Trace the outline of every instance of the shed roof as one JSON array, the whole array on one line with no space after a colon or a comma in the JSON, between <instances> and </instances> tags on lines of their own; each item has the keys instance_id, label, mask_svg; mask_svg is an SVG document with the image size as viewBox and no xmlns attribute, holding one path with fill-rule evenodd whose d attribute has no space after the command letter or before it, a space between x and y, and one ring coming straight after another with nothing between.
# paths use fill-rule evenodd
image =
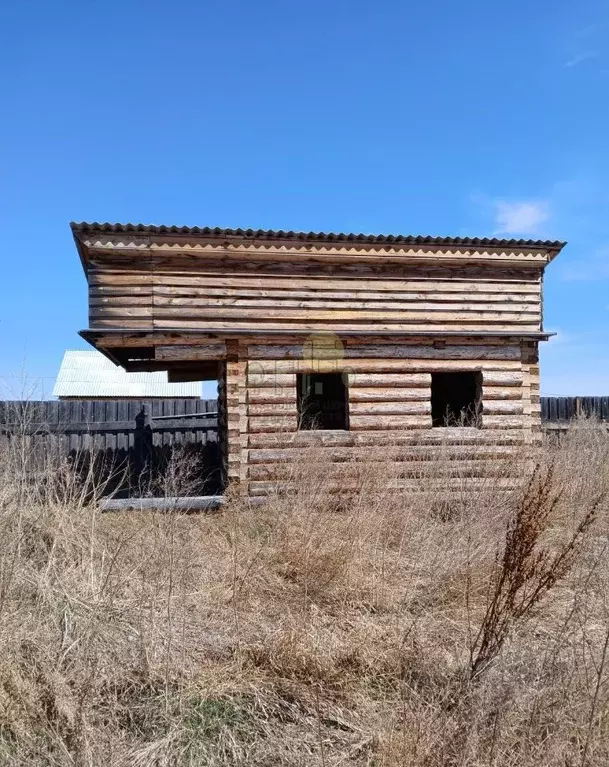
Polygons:
<instances>
[{"instance_id":1,"label":"shed roof","mask_svg":"<svg viewBox=\"0 0 609 767\"><path fill-rule=\"evenodd\" d=\"M197 235L216 237L233 237L270 240L292 240L312 242L352 241L366 243L450 246L459 245L475 247L521 247L540 248L559 251L567 243L556 240L512 239L431 236L417 235L346 233L306 232L277 230L245 229L152 225L125 223L71 222L70 226L75 236L81 233L93 232L158 235L170 234Z\"/></svg>"},{"instance_id":2,"label":"shed roof","mask_svg":"<svg viewBox=\"0 0 609 767\"><path fill-rule=\"evenodd\" d=\"M93 350L67 350L64 355L52 395L58 397L101 398L201 398L201 382L167 383L167 372L128 372L115 365L100 352Z\"/></svg>"}]
</instances>

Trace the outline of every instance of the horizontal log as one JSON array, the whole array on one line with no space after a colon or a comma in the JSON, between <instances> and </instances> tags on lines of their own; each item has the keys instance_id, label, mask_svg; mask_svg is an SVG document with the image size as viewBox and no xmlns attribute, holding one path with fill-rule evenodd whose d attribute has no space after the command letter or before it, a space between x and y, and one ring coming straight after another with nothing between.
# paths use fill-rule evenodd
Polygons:
<instances>
[{"instance_id":1,"label":"horizontal log","mask_svg":"<svg viewBox=\"0 0 609 767\"><path fill-rule=\"evenodd\" d=\"M488 386L514 387L515 386L520 387L522 384L522 373L519 371L507 372L495 370L483 369L482 373L483 381L483 389Z\"/></svg>"},{"instance_id":2,"label":"horizontal log","mask_svg":"<svg viewBox=\"0 0 609 767\"><path fill-rule=\"evenodd\" d=\"M393 290L376 290L372 283L365 289L329 289L322 283L317 283L314 288L303 288L294 284L294 280L284 280L280 287L252 287L249 282L244 286L215 287L214 277L207 280L205 284L173 285L172 275L168 275L164 284L152 284L152 280L142 285L103 285L91 284L89 294L92 299L131 297L129 296L204 299L210 298L247 299L333 300L360 301L417 302L427 301L434 302L459 302L522 303L539 307L540 299L538 287L534 292L517 292L505 289L493 292L435 290L427 286L425 282L417 283L417 290L400 290L399 285Z\"/></svg>"},{"instance_id":3,"label":"horizontal log","mask_svg":"<svg viewBox=\"0 0 609 767\"><path fill-rule=\"evenodd\" d=\"M100 510L104 512L133 510L137 511L146 510L177 511L198 511L218 509L227 500L222 496L191 496L189 497L141 498L129 498L125 499L113 498L105 498L100 500Z\"/></svg>"},{"instance_id":4,"label":"horizontal log","mask_svg":"<svg viewBox=\"0 0 609 767\"><path fill-rule=\"evenodd\" d=\"M431 414L425 415L395 415L389 416L367 415L352 415L349 419L350 428L354 430L387 430L417 428L429 428L431 425Z\"/></svg>"},{"instance_id":5,"label":"horizontal log","mask_svg":"<svg viewBox=\"0 0 609 767\"><path fill-rule=\"evenodd\" d=\"M272 388L249 388L247 391L247 401L251 404L280 404L292 403L296 406L296 388L287 388L276 390Z\"/></svg>"},{"instance_id":6,"label":"horizontal log","mask_svg":"<svg viewBox=\"0 0 609 767\"><path fill-rule=\"evenodd\" d=\"M410 388L372 387L357 387L351 386L349 390L349 403L393 402L416 401L429 401L431 397L431 391L429 387Z\"/></svg>"},{"instance_id":7,"label":"horizontal log","mask_svg":"<svg viewBox=\"0 0 609 767\"><path fill-rule=\"evenodd\" d=\"M184 345L155 346L155 359L161 361L182 361L221 360L226 358L226 343L215 343L213 344L203 344L199 346Z\"/></svg>"},{"instance_id":8,"label":"horizontal log","mask_svg":"<svg viewBox=\"0 0 609 767\"><path fill-rule=\"evenodd\" d=\"M522 400L522 389L519 387L513 387L491 386L483 385L482 390L482 401L507 400Z\"/></svg>"},{"instance_id":9,"label":"horizontal log","mask_svg":"<svg viewBox=\"0 0 609 767\"><path fill-rule=\"evenodd\" d=\"M349 299L345 296L324 299L272 298L239 298L231 295L224 298L208 297L205 290L201 298L161 297L134 292L135 285L121 295L97 295L91 291L89 295L89 308L102 315L111 310L128 309L132 307L147 307L160 316L171 315L168 309L180 309L182 314L193 316L212 316L220 309L232 310L225 316L233 316L236 310L255 310L262 316L275 316L273 310L311 310L374 311L390 316L397 311L404 312L413 311L442 312L519 313L530 314L539 320L541 308L539 301L532 302L498 301L476 301L469 297L458 300L425 300L425 296L409 300L391 300ZM215 311L207 312L208 308Z\"/></svg>"},{"instance_id":10,"label":"horizontal log","mask_svg":"<svg viewBox=\"0 0 609 767\"><path fill-rule=\"evenodd\" d=\"M522 475L522 461L516 460L513 455L510 460L503 460L496 456L490 460L431 461L426 463L410 461L402 462L387 461L377 464L351 462L347 463L326 463L323 468L324 482L335 477L343 479L358 478L364 479L377 477L380 481L382 477L393 479L421 479L426 481L431 478L502 478L509 476L518 477ZM320 470L319 465L308 463L284 463L267 464L250 464L248 468L248 478L252 480L282 480L292 479L297 481L308 473L316 476Z\"/></svg>"},{"instance_id":11,"label":"horizontal log","mask_svg":"<svg viewBox=\"0 0 609 767\"><path fill-rule=\"evenodd\" d=\"M434 481L431 477L420 480L394 480L381 491L384 496L391 497L393 493L429 493L433 492L435 496L449 490L488 492L494 494L499 490L512 490L522 486L523 477L492 477L488 478L439 478ZM298 490L298 482L294 485L287 481L251 480L248 485L249 494L253 496L267 496L285 492L292 493ZM338 494L351 491L356 492L362 489L362 479L337 478L336 484L329 482L324 487L325 492L334 492Z\"/></svg>"},{"instance_id":12,"label":"horizontal log","mask_svg":"<svg viewBox=\"0 0 609 767\"><path fill-rule=\"evenodd\" d=\"M188 345L197 346L206 344L224 343L221 334L190 333L181 331L174 333L157 330L153 332L148 329L149 332L135 331L122 334L109 334L101 336L97 342L105 348L123 348L162 345ZM339 338L345 346L370 345L396 345L396 336L366 336L343 334ZM475 346L506 345L506 338L481 337L463 335L445 337L447 344ZM302 346L303 338L287 332L283 334L273 334L272 338L273 344ZM260 345L269 345L269 336L261 336L256 329L243 336L244 342L251 346ZM404 336L403 344L430 345L430 338L409 333Z\"/></svg>"},{"instance_id":13,"label":"horizontal log","mask_svg":"<svg viewBox=\"0 0 609 767\"><path fill-rule=\"evenodd\" d=\"M423 299L406 301L388 300L381 301L368 298L358 298L350 300L346 297L322 299L321 297L302 299L288 297L276 298L239 298L233 296L222 298L205 295L197 298L159 295L154 294L154 312L162 315L173 309L181 309L185 314L206 313L208 309L230 309L234 308L240 312L254 310L268 316L279 316L285 310L307 310L376 311L388 314L394 311L409 312L407 311L448 312L488 312L540 314L540 307L538 303L514 302L492 302L472 301L471 297L458 301L431 301ZM118 305L117 297L104 297L91 298L90 305L101 308ZM145 297L131 299L122 297L123 304L135 299L143 305L153 302Z\"/></svg>"},{"instance_id":14,"label":"horizontal log","mask_svg":"<svg viewBox=\"0 0 609 767\"><path fill-rule=\"evenodd\" d=\"M412 430L384 430L379 426L378 430L370 431L295 431L291 433L250 433L248 437L248 446L253 449L260 448L305 448L329 446L423 446L429 445L442 448L447 446L494 445L521 445L524 438L522 432L490 428L478 429L463 427L432 428Z\"/></svg>"},{"instance_id":15,"label":"horizontal log","mask_svg":"<svg viewBox=\"0 0 609 767\"><path fill-rule=\"evenodd\" d=\"M138 330L147 331L151 328L151 319L142 318L137 320L133 319L120 318L119 320L115 319L96 319L95 322L90 322L91 327L97 330L114 329L121 330L125 329L134 331Z\"/></svg>"},{"instance_id":16,"label":"horizontal log","mask_svg":"<svg viewBox=\"0 0 609 767\"><path fill-rule=\"evenodd\" d=\"M390 373L372 374L360 373L349 377L349 385L350 389L371 387L378 388L407 388L422 387L429 388L431 385L431 373L416 373L408 372L406 373Z\"/></svg>"},{"instance_id":17,"label":"horizontal log","mask_svg":"<svg viewBox=\"0 0 609 767\"><path fill-rule=\"evenodd\" d=\"M386 320L366 321L359 317L354 320L320 319L314 321L295 318L288 320L267 320L259 317L255 321L251 318L215 319L183 319L179 317L170 318L154 316L154 328L160 331L176 330L187 331L206 331L213 333L224 330L234 332L237 328L242 335L263 334L267 330L289 333L293 331L330 332L338 334L387 332L409 334L418 332L441 331L459 332L465 334L473 332L490 333L494 332L509 333L517 337L523 334L539 332L539 322L509 322L504 319L470 319L466 322L457 320L439 320L426 314L420 321L406 320L401 317L393 321ZM117 317L113 319L100 318L94 323L93 327L129 327L124 319Z\"/></svg>"},{"instance_id":18,"label":"horizontal log","mask_svg":"<svg viewBox=\"0 0 609 767\"><path fill-rule=\"evenodd\" d=\"M495 415L484 415L483 413L482 422L483 428L496 428L500 429L523 428L528 424L523 416Z\"/></svg>"},{"instance_id":19,"label":"horizontal log","mask_svg":"<svg viewBox=\"0 0 609 767\"><path fill-rule=\"evenodd\" d=\"M153 314L152 306L132 306L128 304L116 307L90 307L89 314L90 319L94 320L99 319L109 319L115 317L134 317L151 318Z\"/></svg>"},{"instance_id":20,"label":"horizontal log","mask_svg":"<svg viewBox=\"0 0 609 767\"><path fill-rule=\"evenodd\" d=\"M251 372L248 368L247 380L247 384L250 389L261 388L259 387L267 388L272 387L277 391L284 390L295 390L296 382L296 374L278 374L268 373L259 374Z\"/></svg>"},{"instance_id":21,"label":"horizontal log","mask_svg":"<svg viewBox=\"0 0 609 767\"><path fill-rule=\"evenodd\" d=\"M401 415L410 414L425 415L431 412L431 403L428 401L417 401L413 402L409 401L402 402L398 401L382 402L364 402L350 401L349 406L350 417L358 415L390 415L388 414Z\"/></svg>"},{"instance_id":22,"label":"horizontal log","mask_svg":"<svg viewBox=\"0 0 609 767\"><path fill-rule=\"evenodd\" d=\"M359 373L390 372L400 371L409 372L477 371L483 368L487 370L507 370L520 372L520 362L516 360L475 360L397 359L384 357L380 359L357 358L346 360L303 359L295 360L251 360L248 365L248 372L259 374L273 373L280 374L301 372L337 372L346 371L351 376Z\"/></svg>"},{"instance_id":23,"label":"horizontal log","mask_svg":"<svg viewBox=\"0 0 609 767\"><path fill-rule=\"evenodd\" d=\"M130 294L134 287L130 287L129 291L125 291L125 295L119 296L105 296L101 297L97 296L91 291L89 291L89 306L97 309L101 307L118 308L136 306L141 307L143 306L152 309L153 305L153 301L152 294L147 296L140 293Z\"/></svg>"},{"instance_id":24,"label":"horizontal log","mask_svg":"<svg viewBox=\"0 0 609 767\"><path fill-rule=\"evenodd\" d=\"M275 415L293 418L295 422L298 416L295 398L289 401L281 403L275 402L267 404L248 404L248 409L247 411L249 416L275 416Z\"/></svg>"},{"instance_id":25,"label":"horizontal log","mask_svg":"<svg viewBox=\"0 0 609 767\"><path fill-rule=\"evenodd\" d=\"M169 271L165 273L160 271L146 273L142 267L127 272L106 267L96 268L91 264L89 270L89 285L116 286L135 284L161 286L249 288L270 289L319 289L339 291L366 291L371 287L367 274L355 272L341 274L341 270L334 270L334 274L316 274L296 273L293 264L291 272L274 274L268 270L262 275L259 267L240 274L235 270L230 277L226 275L226 265L220 265L214 270L208 267L190 271L185 274ZM426 290L438 292L477 293L498 293L503 295L511 293L540 295L541 286L539 275L532 272L511 275L504 269L500 275L494 270L453 270L450 276L442 276L441 270L434 271L409 269L410 277L405 279L403 274L388 275L386 268L374 282L375 292L394 291L416 292Z\"/></svg>"},{"instance_id":26,"label":"horizontal log","mask_svg":"<svg viewBox=\"0 0 609 767\"><path fill-rule=\"evenodd\" d=\"M295 345L248 345L248 357L253 360L273 360L300 359L313 356L323 359L391 358L396 359L443 359L456 360L460 359L473 360L520 360L521 351L519 344L476 346L448 345L438 348L431 345L388 344L344 345L330 335L326 341L323 337Z\"/></svg>"},{"instance_id":27,"label":"horizontal log","mask_svg":"<svg viewBox=\"0 0 609 767\"><path fill-rule=\"evenodd\" d=\"M210 344L224 343L217 335L211 335L197 334L193 336L187 336L181 333L172 335L160 333L140 333L134 332L123 334L110 334L101 336L96 343L100 346L107 349L122 348L140 348L143 346L187 345L192 346L198 346Z\"/></svg>"},{"instance_id":28,"label":"horizontal log","mask_svg":"<svg viewBox=\"0 0 609 767\"><path fill-rule=\"evenodd\" d=\"M483 398L482 403L482 411L483 415L497 415L501 414L520 415L523 413L523 405L522 401L485 400Z\"/></svg>"},{"instance_id":29,"label":"horizontal log","mask_svg":"<svg viewBox=\"0 0 609 767\"><path fill-rule=\"evenodd\" d=\"M266 464L308 462L312 461L342 463L348 462L383 463L387 461L415 462L433 462L437 460L458 462L464 460L522 457L521 445L476 445L452 445L448 444L388 446L367 446L364 451L361 445L346 447L320 444L280 449L250 449L248 455L249 464Z\"/></svg>"},{"instance_id":30,"label":"horizontal log","mask_svg":"<svg viewBox=\"0 0 609 767\"><path fill-rule=\"evenodd\" d=\"M269 320L291 320L327 322L370 320L401 323L412 322L439 323L464 321L468 322L523 323L531 325L539 324L539 312L488 311L468 310L418 310L415 303L411 309L390 310L344 309L340 308L340 303L333 302L333 306L327 309L283 308L278 304L273 308L247 308L240 306L205 306L199 307L159 306L155 303L152 311L150 307L132 307L128 304L120 306L92 306L89 313L92 318L106 319L111 317L148 316L153 312L155 320L170 322L175 319L187 319L191 321L204 321L208 319Z\"/></svg>"},{"instance_id":31,"label":"horizontal log","mask_svg":"<svg viewBox=\"0 0 609 767\"><path fill-rule=\"evenodd\" d=\"M350 288L330 289L324 284L317 283L314 288L301 287L297 281L286 281L279 287L256 287L249 284L245 286L216 287L213 277L204 285L174 286L169 274L166 283L152 287L148 285L140 287L139 295L153 294L156 300L162 298L195 299L233 299L242 300L253 299L322 300L409 302L453 302L522 303L539 307L539 289L532 292L518 292L513 289L494 292L435 290L427 286L425 282L418 283L416 290L401 290L399 285L393 290L376 290L374 283L369 284L368 289L356 289ZM123 296L128 294L124 286L101 286L92 288L95 298Z\"/></svg>"},{"instance_id":32,"label":"horizontal log","mask_svg":"<svg viewBox=\"0 0 609 767\"><path fill-rule=\"evenodd\" d=\"M284 432L296 431L298 424L298 418L295 416L253 416L248 419L248 429L250 433L263 432L269 432L286 431Z\"/></svg>"}]
</instances>

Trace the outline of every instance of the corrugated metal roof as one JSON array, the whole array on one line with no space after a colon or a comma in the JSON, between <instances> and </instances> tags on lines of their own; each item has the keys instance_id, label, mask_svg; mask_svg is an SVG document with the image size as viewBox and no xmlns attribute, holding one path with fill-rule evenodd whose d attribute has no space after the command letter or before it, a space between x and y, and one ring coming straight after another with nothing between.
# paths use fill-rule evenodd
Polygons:
<instances>
[{"instance_id":1,"label":"corrugated metal roof","mask_svg":"<svg viewBox=\"0 0 609 767\"><path fill-rule=\"evenodd\" d=\"M167 383L167 372L127 372L114 364L98 351L67 350L64 355L52 395L58 397L101 398L156 398L160 397L175 398L201 397L201 382Z\"/></svg>"},{"instance_id":2,"label":"corrugated metal roof","mask_svg":"<svg viewBox=\"0 0 609 767\"><path fill-rule=\"evenodd\" d=\"M381 235L357 233L343 233L305 232L274 230L264 230L177 226L162 226L138 224L71 222L70 226L75 235L88 232L142 234L175 234L217 236L217 237L232 236L243 238L312 241L351 241L375 243L448 246L452 245L498 247L535 247L559 250L567 243L560 241L521 239L511 239L398 235Z\"/></svg>"}]
</instances>

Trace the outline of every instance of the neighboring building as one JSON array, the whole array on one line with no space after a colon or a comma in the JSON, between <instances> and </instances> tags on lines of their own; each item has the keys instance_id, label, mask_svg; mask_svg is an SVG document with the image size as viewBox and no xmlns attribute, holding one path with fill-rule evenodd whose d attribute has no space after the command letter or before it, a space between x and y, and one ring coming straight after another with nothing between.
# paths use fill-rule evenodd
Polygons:
<instances>
[{"instance_id":1,"label":"neighboring building","mask_svg":"<svg viewBox=\"0 0 609 767\"><path fill-rule=\"evenodd\" d=\"M356 459L397 462L402 487L410 487L422 464L411 459L439 441L454 445L469 477L485 479L490 457L520 456L541 439L538 342L549 338L542 325L542 278L545 267L559 252L565 243L548 241L327 234L86 223L71 225L89 285L90 327L80 334L127 370L168 371L169 380L218 379L220 433L228 479L245 485L252 496L270 492L302 448L313 446L332 474L338 462ZM441 477L447 467L433 467L443 488L451 483ZM344 477L344 462L336 475Z\"/></svg>"},{"instance_id":2,"label":"neighboring building","mask_svg":"<svg viewBox=\"0 0 609 767\"><path fill-rule=\"evenodd\" d=\"M65 352L53 392L60 400L83 399L123 400L169 398L186 398L201 399L201 382L175 383L168 383L166 372L128 372L117 366L100 352L93 350L70 350Z\"/></svg>"}]
</instances>

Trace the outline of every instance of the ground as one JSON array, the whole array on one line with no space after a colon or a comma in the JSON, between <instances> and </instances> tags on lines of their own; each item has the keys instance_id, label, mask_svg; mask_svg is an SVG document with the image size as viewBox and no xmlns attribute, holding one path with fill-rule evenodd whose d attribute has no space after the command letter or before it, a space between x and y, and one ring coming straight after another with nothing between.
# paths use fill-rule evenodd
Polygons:
<instances>
[{"instance_id":1,"label":"ground","mask_svg":"<svg viewBox=\"0 0 609 767\"><path fill-rule=\"evenodd\" d=\"M24 452L7 447L0 467L0 763L10 765L265 765L374 765L378 767L460 765L605 765L609 758L609 679L605 662L609 637L607 510L609 437L597 424L581 423L558 445L545 445L515 491L498 492L497 475L474 493L466 476L448 500L442 493L394 494L387 473L368 465L360 471L357 489L339 498L324 492L324 467L307 460L265 506L253 508L235 491L221 513L99 513L91 485L76 480L67 470L24 475Z\"/></svg>"}]
</instances>

